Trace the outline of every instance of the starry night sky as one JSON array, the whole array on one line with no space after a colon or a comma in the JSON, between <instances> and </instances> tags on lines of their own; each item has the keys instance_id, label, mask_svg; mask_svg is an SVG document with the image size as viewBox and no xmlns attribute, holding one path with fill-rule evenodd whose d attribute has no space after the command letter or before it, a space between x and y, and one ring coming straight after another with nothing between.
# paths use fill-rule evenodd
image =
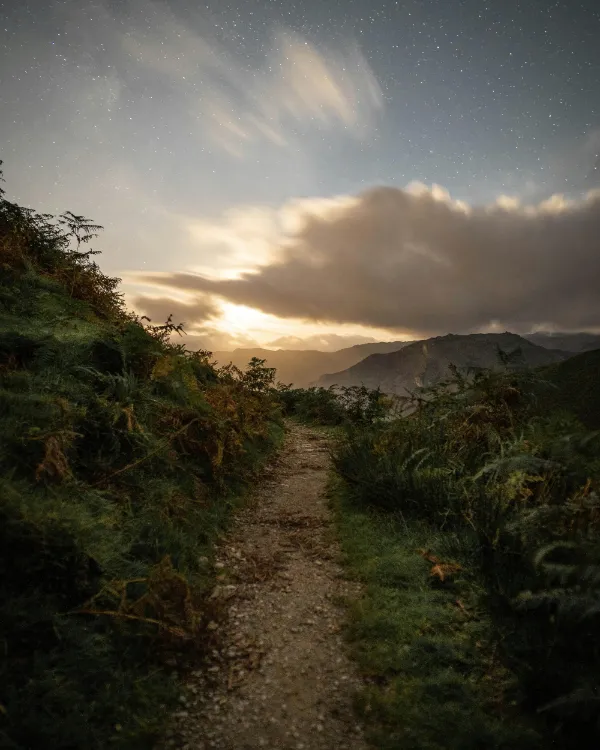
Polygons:
<instances>
[{"instance_id":1,"label":"starry night sky","mask_svg":"<svg viewBox=\"0 0 600 750\"><path fill-rule=\"evenodd\" d=\"M373 275L364 293L355 277L365 275L360 261L344 280L349 294L361 298L352 312L343 302L336 306L334 257L338 265L374 251L382 268L388 257L400 279L409 266L398 267L408 238L446 263L462 268L451 246L442 247L445 230L428 237L415 217L432 202L404 190L412 182L442 186L450 194L437 199L437 209L465 201L480 218L501 195L512 197L511 230L523 248L540 232L522 206L535 205L558 193L575 202L560 214L578 238L590 237L580 253L589 278L600 286L598 241L589 229L599 213L594 205L583 228L572 219L586 193L600 187L600 4L594 2L443 0L384 2L377 0L238 0L101 1L31 2L0 2L0 146L8 197L43 211L84 213L107 228L95 246L103 251L103 268L124 278L128 299L160 315L168 308L167 298L178 300L197 334L220 346L287 335L343 334L393 338L395 333L446 332L447 324L465 330L499 324L599 327L600 311L582 303L580 315L557 316L510 293L482 313L475 297L458 316L447 315L450 303L483 279L463 274L444 305L437 302L449 279L433 279L439 316L413 314L387 300L384 311L372 311L369 303L384 292ZM343 233L361 211L366 223L377 216L378 230L365 233L363 247L326 255L337 242L328 234L333 220ZM551 273L539 295L575 294L577 278L559 290ZM297 297L296 304L279 304L265 286L277 283ZM402 201L409 196L411 209L380 210L372 195ZM465 232L480 242L478 257L487 250L474 217ZM170 284L151 282L155 272L179 274ZM329 302L325 306L301 285L316 285ZM255 270L263 267L239 292L241 272ZM558 274L562 251L555 249L549 263ZM412 278L431 278L411 259ZM372 213L355 203L366 190ZM387 283L385 293L397 298L403 287ZM502 249L497 247L490 265L502 264ZM391 235L382 240L382 221L390 221ZM538 254L534 264L520 269L527 274L545 260ZM295 277L299 286L286 288L285 273ZM190 273L203 274L199 284L190 283ZM322 276L307 273L316 264ZM239 304L263 310L252 314Z\"/></svg>"}]
</instances>

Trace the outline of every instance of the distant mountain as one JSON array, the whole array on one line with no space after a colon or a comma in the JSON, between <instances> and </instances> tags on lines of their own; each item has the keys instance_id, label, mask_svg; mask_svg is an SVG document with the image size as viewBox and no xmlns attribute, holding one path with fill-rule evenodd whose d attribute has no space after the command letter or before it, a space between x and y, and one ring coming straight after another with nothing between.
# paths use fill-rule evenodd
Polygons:
<instances>
[{"instance_id":1,"label":"distant mountain","mask_svg":"<svg viewBox=\"0 0 600 750\"><path fill-rule=\"evenodd\" d=\"M549 333L537 332L539 333L525 334L522 336L537 345L552 349L558 349L563 351L576 352L582 352L600 349L600 334L594 334L585 332L579 333Z\"/></svg>"},{"instance_id":2,"label":"distant mountain","mask_svg":"<svg viewBox=\"0 0 600 750\"><path fill-rule=\"evenodd\" d=\"M221 366L231 362L243 370L253 357L265 359L268 366L277 368L277 380L287 384L291 383L296 387L306 387L314 383L325 373L348 368L370 355L374 353L385 353L397 351L411 342L395 341L397 342L379 342L360 344L333 352L326 352L315 350L271 350L259 348L242 348L231 351L213 352L213 357Z\"/></svg>"},{"instance_id":3,"label":"distant mountain","mask_svg":"<svg viewBox=\"0 0 600 750\"><path fill-rule=\"evenodd\" d=\"M319 379L318 386L339 385L343 386L364 385L370 388L380 387L386 393L405 395L416 388L435 384L449 375L449 364L454 364L463 371L469 368L499 369L498 348L507 353L511 353L520 348L524 365L534 367L562 361L570 357L570 353L546 348L537 345L518 335L508 332L500 334L447 335L411 343L397 351L385 354L373 354L360 362L342 371L325 375Z\"/></svg>"}]
</instances>

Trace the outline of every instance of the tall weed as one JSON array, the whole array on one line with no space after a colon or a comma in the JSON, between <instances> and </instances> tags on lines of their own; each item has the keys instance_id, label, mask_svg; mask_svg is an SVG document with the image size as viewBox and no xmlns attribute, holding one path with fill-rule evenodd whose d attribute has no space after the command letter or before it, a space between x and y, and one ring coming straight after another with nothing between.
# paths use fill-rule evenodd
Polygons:
<instances>
[{"instance_id":1,"label":"tall weed","mask_svg":"<svg viewBox=\"0 0 600 750\"><path fill-rule=\"evenodd\" d=\"M250 482L282 434L281 409L273 392L274 373L255 360L246 371L214 369L208 352L189 352L175 336L183 331L170 318L161 326L126 312L115 279L103 275L86 245L102 227L70 212L56 220L9 202L0 197L0 551L0 746L10 748L63 748L148 747L159 731L168 705L176 698L176 682L167 663L177 653L183 662L197 656L208 642L206 626L211 616L204 597L212 582L211 548L237 495Z\"/></svg>"},{"instance_id":2,"label":"tall weed","mask_svg":"<svg viewBox=\"0 0 600 750\"><path fill-rule=\"evenodd\" d=\"M392 513L406 524L426 522L434 534L441 531L469 532L477 541L477 564L485 583L485 597L506 664L518 675L523 691L522 709L539 713L546 722L548 734L566 748L594 747L600 740L598 697L600 693L600 652L596 636L600 615L599 582L600 542L598 433L585 428L569 408L568 393L561 396L559 409L547 410L547 395L556 386L545 380L547 373L510 370L503 372L479 372L468 378L455 370L447 381L415 395L403 417L359 426L349 425L334 454L334 465L356 507L375 508Z\"/></svg>"}]
</instances>

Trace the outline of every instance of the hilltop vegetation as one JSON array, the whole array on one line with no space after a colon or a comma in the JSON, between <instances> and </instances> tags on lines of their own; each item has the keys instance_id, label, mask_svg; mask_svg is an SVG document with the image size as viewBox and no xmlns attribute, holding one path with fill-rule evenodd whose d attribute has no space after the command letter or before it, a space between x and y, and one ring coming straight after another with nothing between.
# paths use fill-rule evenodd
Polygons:
<instances>
[{"instance_id":1,"label":"hilltop vegetation","mask_svg":"<svg viewBox=\"0 0 600 750\"><path fill-rule=\"evenodd\" d=\"M212 584L212 543L233 503L282 435L281 413L271 392L274 372L255 362L245 373L234 367L214 369L206 352L190 352L170 338L180 329L170 321L156 326L127 312L118 291L118 280L103 275L87 245L101 228L70 212L54 219L9 202L0 196L0 701L0 745L4 748L63 748L148 747L160 729L165 712L177 696L175 675L165 665L173 655L182 654L182 663L209 642L205 631L211 615L204 597Z\"/></svg>"},{"instance_id":2,"label":"hilltop vegetation","mask_svg":"<svg viewBox=\"0 0 600 750\"><path fill-rule=\"evenodd\" d=\"M600 614L600 471L597 396L598 350L539 370L483 371L468 379L455 368L451 377L413 397L411 415L348 426L333 458L339 482L339 524L351 571L367 584L366 598L353 607L349 638L370 685L359 702L377 748L526 748L556 746L566 750L597 747L600 740L600 652L597 639Z\"/></svg>"}]
</instances>

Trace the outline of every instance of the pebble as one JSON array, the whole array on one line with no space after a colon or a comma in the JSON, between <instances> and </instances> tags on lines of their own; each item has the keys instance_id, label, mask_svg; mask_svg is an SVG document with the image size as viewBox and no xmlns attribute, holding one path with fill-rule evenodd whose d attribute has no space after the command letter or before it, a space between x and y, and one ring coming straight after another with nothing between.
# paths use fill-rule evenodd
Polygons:
<instances>
[{"instance_id":1,"label":"pebble","mask_svg":"<svg viewBox=\"0 0 600 750\"><path fill-rule=\"evenodd\" d=\"M351 671L341 637L330 632L339 632L343 615L336 603L343 592L353 598L358 588L344 581L341 570L336 569L337 552L321 536L329 522L322 496L327 478L327 457L321 454L322 448L309 438L315 434L310 428L293 425L270 486L262 488L261 507L250 505L238 512L227 541L221 543L219 561L213 563L219 586L212 592L217 609L207 627L217 640L208 667L190 673L189 697L180 696L181 710L175 713L177 734L172 729L158 749L173 748L185 750L228 750L233 747L307 750L367 750L360 733L353 734L356 721L352 712ZM310 474L300 470L310 452ZM234 586L227 581L230 572L239 579Z\"/></svg>"}]
</instances>

